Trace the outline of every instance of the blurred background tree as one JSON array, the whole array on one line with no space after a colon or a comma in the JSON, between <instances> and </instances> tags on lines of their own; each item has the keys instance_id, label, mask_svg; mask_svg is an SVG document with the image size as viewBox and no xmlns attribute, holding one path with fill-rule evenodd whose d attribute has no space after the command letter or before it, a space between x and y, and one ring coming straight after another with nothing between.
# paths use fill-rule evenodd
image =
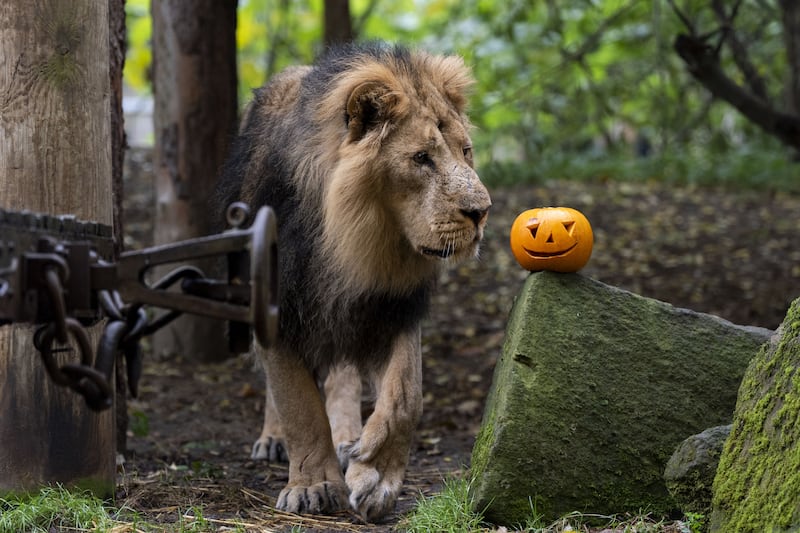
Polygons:
<instances>
[{"instance_id":1,"label":"blurred background tree","mask_svg":"<svg viewBox=\"0 0 800 533\"><path fill-rule=\"evenodd\" d=\"M491 183L528 182L552 178L665 180L680 183L723 183L799 189L795 149L743 114L700 79L708 64L687 68L686 55L675 52L676 37L681 34L703 47L729 81L773 110L794 118L798 70L788 67L797 63L800 26L786 22L799 11L791 0L740 0L732 3L715 0L549 0L538 2L515 0L500 3L489 0L349 0L351 32L356 39L383 39L465 56L477 79L470 116L477 127L474 136L482 176ZM286 65L309 62L321 51L324 38L324 0L239 0L237 37L241 102L246 102L250 91ZM149 86L149 0L127 0L130 49L125 71L129 87L146 92Z\"/></svg>"}]
</instances>

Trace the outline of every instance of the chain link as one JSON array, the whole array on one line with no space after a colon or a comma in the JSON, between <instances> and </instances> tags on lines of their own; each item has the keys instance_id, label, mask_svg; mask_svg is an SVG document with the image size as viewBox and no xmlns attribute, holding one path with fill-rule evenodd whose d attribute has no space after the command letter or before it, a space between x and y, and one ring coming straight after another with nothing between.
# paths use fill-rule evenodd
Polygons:
<instances>
[{"instance_id":1,"label":"chain link","mask_svg":"<svg viewBox=\"0 0 800 533\"><path fill-rule=\"evenodd\" d=\"M53 320L38 329L34 336L34 344L41 355L46 369L52 380L59 385L66 386L81 394L90 408L99 411L109 408L113 402L111 381L114 365L119 354L125 358L129 389L133 397L138 396L138 384L142 367L140 343L142 337L149 335L168 324L183 313L176 311L165 312L151 322L141 304L125 306L116 291L98 291L98 302L108 320L104 326L97 348L96 356L92 358L92 348L86 328L77 320L66 316L62 276L69 275L66 270L48 266L44 270L46 290L53 313ZM171 271L152 286L157 289L167 289L179 282L204 277L203 271L191 266L182 266ZM59 365L54 353L72 351L72 347L56 348L55 344L68 345L71 336L75 340L80 354L80 363L67 363Z\"/></svg>"}]
</instances>

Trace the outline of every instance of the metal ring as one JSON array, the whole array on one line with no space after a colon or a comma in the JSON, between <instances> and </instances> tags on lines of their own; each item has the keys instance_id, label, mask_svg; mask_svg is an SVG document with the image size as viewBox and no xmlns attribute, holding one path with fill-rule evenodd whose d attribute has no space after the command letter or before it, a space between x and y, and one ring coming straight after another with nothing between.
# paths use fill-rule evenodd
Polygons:
<instances>
[{"instance_id":1,"label":"metal ring","mask_svg":"<svg viewBox=\"0 0 800 533\"><path fill-rule=\"evenodd\" d=\"M264 347L270 346L277 340L278 332L278 264L277 225L275 213L270 207L265 206L260 209L252 226L250 269L251 275L251 299L250 303L252 322L257 341Z\"/></svg>"},{"instance_id":2,"label":"metal ring","mask_svg":"<svg viewBox=\"0 0 800 533\"><path fill-rule=\"evenodd\" d=\"M244 224L250 215L250 209L249 205L243 202L234 202L227 207L226 216L227 223L234 228L239 228Z\"/></svg>"},{"instance_id":3,"label":"metal ring","mask_svg":"<svg viewBox=\"0 0 800 533\"><path fill-rule=\"evenodd\" d=\"M42 357L45 368L53 381L57 384L64 386L72 386L73 382L72 379L63 373L52 353L53 343L56 338L57 325L53 322L36 332L37 347ZM82 325L76 320L68 317L65 321L66 330L73 335L81 355L81 364L87 366L91 365L92 359L92 352L88 335Z\"/></svg>"},{"instance_id":4,"label":"metal ring","mask_svg":"<svg viewBox=\"0 0 800 533\"><path fill-rule=\"evenodd\" d=\"M112 391L108 379L99 371L89 366L68 363L62 367L63 373L69 376L71 381L68 386L83 396L88 406L95 411L101 411L108 408L112 405Z\"/></svg>"}]
</instances>

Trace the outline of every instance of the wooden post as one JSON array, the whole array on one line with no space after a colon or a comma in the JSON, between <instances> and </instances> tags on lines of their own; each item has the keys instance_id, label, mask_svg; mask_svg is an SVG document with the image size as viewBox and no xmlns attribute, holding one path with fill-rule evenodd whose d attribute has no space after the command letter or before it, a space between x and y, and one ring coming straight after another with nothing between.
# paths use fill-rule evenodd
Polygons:
<instances>
[{"instance_id":1,"label":"wooden post","mask_svg":"<svg viewBox=\"0 0 800 533\"><path fill-rule=\"evenodd\" d=\"M75 215L78 219L95 221L109 226L113 225L109 91L109 23L108 2L94 0L3 0L0 4L0 208ZM82 397L51 382L32 343L33 327L24 325L0 326L0 492L27 490L54 483L90 488L103 497L113 494L115 479L114 409L97 414L87 408ZM89 333L96 344L99 327Z\"/></svg>"},{"instance_id":2,"label":"wooden post","mask_svg":"<svg viewBox=\"0 0 800 533\"><path fill-rule=\"evenodd\" d=\"M237 112L237 87L235 45L237 0L152 0L153 32L154 127L155 137L154 160L157 206L154 240L158 245L210 234L222 228L210 213L210 199L234 129ZM185 315L153 336L154 351L161 355L182 355L203 360L220 360L228 355L225 322L198 316ZM212 265L202 262L199 267L208 273Z\"/></svg>"}]
</instances>

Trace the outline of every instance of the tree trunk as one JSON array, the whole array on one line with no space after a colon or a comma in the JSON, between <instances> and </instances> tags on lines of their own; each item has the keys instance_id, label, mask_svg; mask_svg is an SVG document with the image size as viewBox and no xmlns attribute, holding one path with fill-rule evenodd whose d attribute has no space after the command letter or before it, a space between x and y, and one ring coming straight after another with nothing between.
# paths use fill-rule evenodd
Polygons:
<instances>
[{"instance_id":1,"label":"tree trunk","mask_svg":"<svg viewBox=\"0 0 800 533\"><path fill-rule=\"evenodd\" d=\"M155 163L157 208L154 239L157 244L169 243L212 233L219 225L210 214L209 201L235 125L237 110L237 86L235 48L236 0L152 0L155 113ZM208 318L185 315L155 336L153 343L156 354L180 354L205 360L217 360L227 355L224 322ZM198 264L205 271L212 267L207 264Z\"/></svg>"},{"instance_id":2,"label":"tree trunk","mask_svg":"<svg viewBox=\"0 0 800 533\"><path fill-rule=\"evenodd\" d=\"M75 215L78 219L95 221L109 226L113 224L109 106L109 36L108 3L94 0L4 0L0 5L0 208L17 210L26 209L42 213ZM53 482L90 487L105 496L113 494L115 478L114 414L111 409L98 414L87 408L82 397L71 390L57 386L47 377L42 361L32 344L33 327L24 325L0 326L0 490L34 489ZM99 331L94 326L91 336L96 341Z\"/></svg>"},{"instance_id":3,"label":"tree trunk","mask_svg":"<svg viewBox=\"0 0 800 533\"><path fill-rule=\"evenodd\" d=\"M124 240L122 223L123 217L123 169L126 144L122 103L122 85L126 46L125 0L109 0L109 57L110 107L111 172L114 216L114 235L121 236L116 241L115 256L122 252ZM116 381L115 413L116 417L116 450L122 453L126 451L127 445L126 435L128 422L127 409L127 386L123 358L118 356L115 367Z\"/></svg>"},{"instance_id":4,"label":"tree trunk","mask_svg":"<svg viewBox=\"0 0 800 533\"><path fill-rule=\"evenodd\" d=\"M353 41L353 30L349 4L349 0L325 0L324 5L324 41L327 46Z\"/></svg>"}]
</instances>

